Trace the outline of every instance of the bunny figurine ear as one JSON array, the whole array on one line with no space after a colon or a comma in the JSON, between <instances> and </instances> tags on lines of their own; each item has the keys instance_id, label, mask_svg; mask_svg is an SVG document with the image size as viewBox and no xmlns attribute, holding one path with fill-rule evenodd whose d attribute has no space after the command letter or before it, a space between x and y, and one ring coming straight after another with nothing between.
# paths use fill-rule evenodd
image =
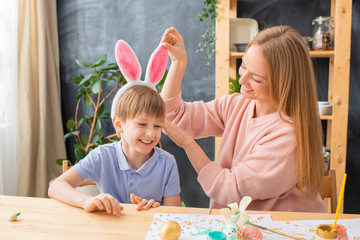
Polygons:
<instances>
[{"instance_id":1,"label":"bunny figurine ear","mask_svg":"<svg viewBox=\"0 0 360 240\"><path fill-rule=\"evenodd\" d=\"M149 82L155 85L157 85L161 80L165 72L167 66L168 56L166 49L161 45L159 45L154 51L151 56L148 63L145 78L145 82Z\"/></svg>"},{"instance_id":2,"label":"bunny figurine ear","mask_svg":"<svg viewBox=\"0 0 360 240\"><path fill-rule=\"evenodd\" d=\"M141 66L134 52L130 46L124 41L123 40L119 40L116 44L115 49L115 53L116 61L122 73L127 81L128 83L133 82L140 79L141 75Z\"/></svg>"}]
</instances>

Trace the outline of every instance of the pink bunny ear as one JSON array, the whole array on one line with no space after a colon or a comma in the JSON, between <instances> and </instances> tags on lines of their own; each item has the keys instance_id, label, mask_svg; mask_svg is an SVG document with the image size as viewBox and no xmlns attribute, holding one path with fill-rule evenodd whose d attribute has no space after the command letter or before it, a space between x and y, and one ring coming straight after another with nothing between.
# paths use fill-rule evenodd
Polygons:
<instances>
[{"instance_id":1,"label":"pink bunny ear","mask_svg":"<svg viewBox=\"0 0 360 240\"><path fill-rule=\"evenodd\" d=\"M154 51L150 57L146 72L145 81L145 82L149 82L155 85L159 83L163 76L165 72L167 65L168 55L166 50L163 46L159 45Z\"/></svg>"},{"instance_id":2,"label":"pink bunny ear","mask_svg":"<svg viewBox=\"0 0 360 240\"><path fill-rule=\"evenodd\" d=\"M115 49L115 55L116 61L122 73L128 82L139 80L141 76L141 67L139 62L134 52L130 46L124 41L123 40L119 40L116 44Z\"/></svg>"}]
</instances>

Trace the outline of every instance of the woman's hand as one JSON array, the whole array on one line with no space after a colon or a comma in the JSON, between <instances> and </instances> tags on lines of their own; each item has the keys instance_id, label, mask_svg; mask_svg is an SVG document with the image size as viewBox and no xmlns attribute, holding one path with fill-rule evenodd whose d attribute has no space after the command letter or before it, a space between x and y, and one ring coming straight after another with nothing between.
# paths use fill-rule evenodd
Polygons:
<instances>
[{"instance_id":1,"label":"woman's hand","mask_svg":"<svg viewBox=\"0 0 360 240\"><path fill-rule=\"evenodd\" d=\"M137 208L135 208L139 211L144 210L146 210L152 207L155 208L160 206L160 203L158 202L154 202L156 201L152 199L148 200L142 198L138 196L134 196L136 195L132 193L130 194L130 198L133 204L138 204Z\"/></svg>"},{"instance_id":2,"label":"woman's hand","mask_svg":"<svg viewBox=\"0 0 360 240\"><path fill-rule=\"evenodd\" d=\"M168 51L169 55L173 62L181 62L186 64L187 62L187 56L185 48L183 39L179 32L173 27L166 29L161 40L161 43L164 48Z\"/></svg>"},{"instance_id":3,"label":"woman's hand","mask_svg":"<svg viewBox=\"0 0 360 240\"><path fill-rule=\"evenodd\" d=\"M169 69L164 85L162 86L161 95L164 100L171 98L179 94L183 77L184 75L187 63L187 57L183 39L177 30L173 27L166 29L163 35L161 42L162 46L167 50L172 62Z\"/></svg>"},{"instance_id":4,"label":"woman's hand","mask_svg":"<svg viewBox=\"0 0 360 240\"><path fill-rule=\"evenodd\" d=\"M94 197L89 198L85 201L83 206L84 210L88 212L92 212L98 210L106 210L107 214L112 214L119 217L121 212L123 208L119 203L113 196L109 194L102 193Z\"/></svg>"},{"instance_id":5,"label":"woman's hand","mask_svg":"<svg viewBox=\"0 0 360 240\"><path fill-rule=\"evenodd\" d=\"M182 148L185 148L186 144L187 144L192 141L193 141L193 138L187 133L178 126L170 122L166 121L165 122L163 125L163 132L178 146Z\"/></svg>"},{"instance_id":6,"label":"woman's hand","mask_svg":"<svg viewBox=\"0 0 360 240\"><path fill-rule=\"evenodd\" d=\"M166 120L163 126L163 132L170 137L175 144L180 147L183 148L186 153L196 172L199 173L203 167L210 163L211 161L206 155L205 153L192 137L179 127L176 125L167 121Z\"/></svg>"}]
</instances>

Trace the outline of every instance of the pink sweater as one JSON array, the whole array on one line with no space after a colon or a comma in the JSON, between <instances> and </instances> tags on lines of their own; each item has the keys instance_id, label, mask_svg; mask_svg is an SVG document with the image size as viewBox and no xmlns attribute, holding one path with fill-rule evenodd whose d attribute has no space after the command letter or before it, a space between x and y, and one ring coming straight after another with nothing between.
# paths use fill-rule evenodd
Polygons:
<instances>
[{"instance_id":1,"label":"pink sweater","mask_svg":"<svg viewBox=\"0 0 360 240\"><path fill-rule=\"evenodd\" d=\"M244 98L239 94L230 95L219 98L207 103L201 101L190 103L184 102L179 95L165 101L167 113L166 118L180 126L195 138L202 138L212 136L222 136L215 161L208 164L199 172L198 180L206 194L211 198L210 203L210 208L222 208L233 202L239 203L243 196L251 196L253 200L247 209L256 210L288 211L309 212L325 212L326 208L320 194L315 198L308 198L300 197L299 192L296 187L297 181L297 154L296 141L292 125L280 119L277 112L253 119L254 101Z\"/></svg>"}]
</instances>

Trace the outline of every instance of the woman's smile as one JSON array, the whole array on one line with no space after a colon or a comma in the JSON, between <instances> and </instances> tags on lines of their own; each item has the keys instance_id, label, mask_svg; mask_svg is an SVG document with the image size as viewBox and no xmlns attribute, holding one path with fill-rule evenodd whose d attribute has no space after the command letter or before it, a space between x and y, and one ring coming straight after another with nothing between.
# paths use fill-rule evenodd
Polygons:
<instances>
[{"instance_id":1,"label":"woman's smile","mask_svg":"<svg viewBox=\"0 0 360 240\"><path fill-rule=\"evenodd\" d=\"M253 90L248 88L243 85L242 86L243 90L245 90L247 92L252 92Z\"/></svg>"}]
</instances>

